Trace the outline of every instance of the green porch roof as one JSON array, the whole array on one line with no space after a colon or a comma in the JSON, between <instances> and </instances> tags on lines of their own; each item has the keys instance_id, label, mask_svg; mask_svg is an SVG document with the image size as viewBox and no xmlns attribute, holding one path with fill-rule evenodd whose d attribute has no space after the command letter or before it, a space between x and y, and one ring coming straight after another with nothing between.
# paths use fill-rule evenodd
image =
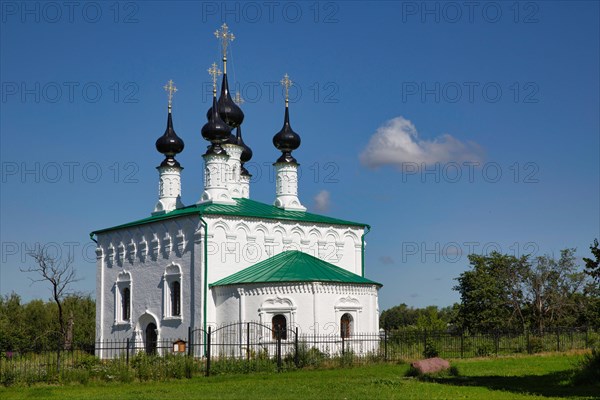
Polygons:
<instances>
[{"instance_id":1,"label":"green porch roof","mask_svg":"<svg viewBox=\"0 0 600 400\"><path fill-rule=\"evenodd\" d=\"M169 213L157 215L113 227L97 230L91 233L91 235L105 232L169 219L192 214L213 215L224 215L246 217L250 217L262 219L273 219L293 221L319 223L335 225L368 226L367 224L349 221L301 211L291 211L281 209L275 206L244 198L235 198L236 205L208 204L198 204L175 210Z\"/></svg>"},{"instance_id":2,"label":"green porch roof","mask_svg":"<svg viewBox=\"0 0 600 400\"><path fill-rule=\"evenodd\" d=\"M381 286L381 284L362 277L346 270L303 252L294 250L283 252L260 262L209 285L210 287L256 283L311 282L327 282L357 284L365 284Z\"/></svg>"}]
</instances>

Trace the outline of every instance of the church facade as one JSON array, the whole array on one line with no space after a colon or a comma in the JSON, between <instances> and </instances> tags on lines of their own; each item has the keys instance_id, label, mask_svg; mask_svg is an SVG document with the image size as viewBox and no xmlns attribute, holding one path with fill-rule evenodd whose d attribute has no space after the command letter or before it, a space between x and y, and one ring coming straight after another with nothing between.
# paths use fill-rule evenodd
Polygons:
<instances>
[{"instance_id":1,"label":"church facade","mask_svg":"<svg viewBox=\"0 0 600 400\"><path fill-rule=\"evenodd\" d=\"M169 94L169 101L166 132L156 141L156 149L165 156L159 167L159 199L150 217L121 225L92 232L91 237L97 242L96 321L96 341L129 339L147 349L162 339L187 338L188 329L247 322L286 329L297 328L302 333L336 333L350 338L355 333L377 333L379 328L378 291L381 285L366 278L364 265L365 235L370 228L367 224L308 213L298 197L298 162L291 153L300 146L300 137L291 127L287 91L292 83L286 74L282 83L286 89L286 96L283 127L273 138L273 144L281 154L274 164L276 183L273 205L250 199L250 175L243 165L252 158L252 150L243 140L241 130L244 114L229 93L227 74L227 45L233 38L225 24L215 34L222 43L223 67L220 95L217 99L217 78L220 72L215 63L209 70L213 78L213 100L201 135L210 143L205 154L204 192L196 204L184 206L181 201L181 166L175 158L184 148L183 140L177 136L173 127L171 100L176 89L171 80L165 87Z\"/></svg>"}]
</instances>

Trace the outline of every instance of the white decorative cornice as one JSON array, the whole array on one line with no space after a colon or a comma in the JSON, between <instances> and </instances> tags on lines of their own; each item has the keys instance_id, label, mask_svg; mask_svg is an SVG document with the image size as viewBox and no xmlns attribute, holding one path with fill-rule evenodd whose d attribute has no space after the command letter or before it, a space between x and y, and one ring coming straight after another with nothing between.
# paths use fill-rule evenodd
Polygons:
<instances>
[{"instance_id":1,"label":"white decorative cornice","mask_svg":"<svg viewBox=\"0 0 600 400\"><path fill-rule=\"evenodd\" d=\"M153 237L150 243L150 256L155 260L158 256L160 245L160 241L157 233L153 233Z\"/></svg>"},{"instance_id":2,"label":"white decorative cornice","mask_svg":"<svg viewBox=\"0 0 600 400\"><path fill-rule=\"evenodd\" d=\"M138 244L138 253L141 261L144 263L148 254L148 244L144 237L142 235L142 239Z\"/></svg>"},{"instance_id":3,"label":"white decorative cornice","mask_svg":"<svg viewBox=\"0 0 600 400\"><path fill-rule=\"evenodd\" d=\"M128 261L132 264L133 264L135 260L136 250L136 244L133 239L134 238L131 238L130 241L127 246L127 255Z\"/></svg>"},{"instance_id":4,"label":"white decorative cornice","mask_svg":"<svg viewBox=\"0 0 600 400\"><path fill-rule=\"evenodd\" d=\"M170 235L169 232L165 232L165 235L162 241L162 247L164 254L164 258L168 258L172 250L172 240Z\"/></svg>"},{"instance_id":5,"label":"white decorative cornice","mask_svg":"<svg viewBox=\"0 0 600 400\"><path fill-rule=\"evenodd\" d=\"M124 261L125 253L125 245L121 242L117 247L117 263L120 265L122 265Z\"/></svg>"},{"instance_id":6,"label":"white decorative cornice","mask_svg":"<svg viewBox=\"0 0 600 400\"><path fill-rule=\"evenodd\" d=\"M184 231L180 229L177 234L175 238L176 242L177 250L179 254L182 254L185 247L185 236L183 232Z\"/></svg>"}]
</instances>

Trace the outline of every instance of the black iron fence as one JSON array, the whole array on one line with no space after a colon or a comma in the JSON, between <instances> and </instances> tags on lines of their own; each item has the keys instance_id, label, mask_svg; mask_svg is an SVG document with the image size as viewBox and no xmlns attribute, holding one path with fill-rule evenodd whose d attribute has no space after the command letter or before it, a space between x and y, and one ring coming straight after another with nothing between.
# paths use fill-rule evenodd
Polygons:
<instances>
[{"instance_id":1,"label":"black iron fence","mask_svg":"<svg viewBox=\"0 0 600 400\"><path fill-rule=\"evenodd\" d=\"M34 382L38 381L83 380L97 377L104 380L158 379L186 377L234 372L273 371L327 365L347 365L374 362L396 361L438 356L446 358L461 358L586 349L600 346L600 330L585 328L555 328L540 332L494 332L470 334L463 332L431 331L405 329L401 330L382 330L377 333L326 334L300 333L297 328L281 329L252 322L231 324L207 329L189 329L187 337L174 339L160 338L150 344L132 338L80 344L56 341L56 345L45 349L9 351L0 353L0 383L9 384L14 381Z\"/></svg>"}]
</instances>

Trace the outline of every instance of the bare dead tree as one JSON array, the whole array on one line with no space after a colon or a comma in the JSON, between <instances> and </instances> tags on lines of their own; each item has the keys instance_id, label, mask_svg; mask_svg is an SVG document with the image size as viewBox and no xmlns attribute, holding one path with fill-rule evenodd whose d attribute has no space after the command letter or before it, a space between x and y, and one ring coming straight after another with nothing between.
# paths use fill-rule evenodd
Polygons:
<instances>
[{"instance_id":1,"label":"bare dead tree","mask_svg":"<svg viewBox=\"0 0 600 400\"><path fill-rule=\"evenodd\" d=\"M70 256L66 261L62 261L48 254L47 250L43 248L39 248L27 254L35 260L36 266L27 268L20 271L34 274L38 277L30 277L32 284L39 282L48 282L51 286L52 298L57 305L58 311L58 321L61 335L63 339L67 336L67 326L64 319L63 310L63 301L65 297L71 293L71 285L80 280L77 276L73 265L73 260Z\"/></svg>"}]
</instances>

